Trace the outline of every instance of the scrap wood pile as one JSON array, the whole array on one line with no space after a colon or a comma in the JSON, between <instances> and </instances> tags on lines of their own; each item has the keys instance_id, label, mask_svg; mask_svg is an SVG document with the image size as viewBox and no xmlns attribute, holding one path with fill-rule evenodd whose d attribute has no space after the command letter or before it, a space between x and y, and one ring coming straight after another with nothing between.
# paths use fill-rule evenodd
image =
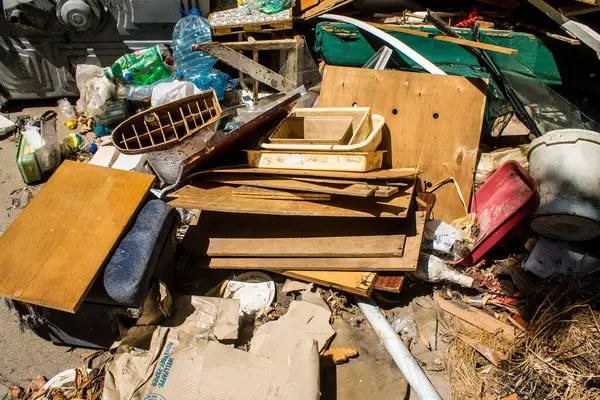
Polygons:
<instances>
[{"instance_id":1,"label":"scrap wood pile","mask_svg":"<svg viewBox=\"0 0 600 400\"><path fill-rule=\"evenodd\" d=\"M89 163L75 162L94 148L74 132L58 146L47 131L56 116L45 115L20 124L19 167L26 183L50 178L0 239L0 294L29 305L15 308L39 336L63 345L111 348L112 361L89 372L84 364L60 390L39 380L26 391L14 387L10 395L19 399L246 398L391 398L414 392L420 399L591 398L598 395L600 327L592 282L600 263L593 241L600 235L597 183L599 153L598 124L584 113L593 109L599 37L587 24L567 18L563 3L532 0L523 4L476 4L476 10L447 5L451 12L399 10L376 14L351 0L300 0L289 2L256 0L224 10L213 9L206 22L193 11L180 21L213 37L200 43L183 43L175 28L173 54L183 79L168 78L170 50L161 45L126 56L102 72L86 65L79 69L80 117L63 121L91 135L86 113L95 119L98 149ZM186 60L205 60L208 54L236 79L212 67L186 65ZM560 23L554 30L528 24L544 14ZM75 252L83 238L93 244L87 252ZM158 70L163 79L147 83ZM515 21L518 9L526 22ZM141 102L131 93L146 93ZM378 382L375 394L367 382Z\"/></svg>"}]
</instances>

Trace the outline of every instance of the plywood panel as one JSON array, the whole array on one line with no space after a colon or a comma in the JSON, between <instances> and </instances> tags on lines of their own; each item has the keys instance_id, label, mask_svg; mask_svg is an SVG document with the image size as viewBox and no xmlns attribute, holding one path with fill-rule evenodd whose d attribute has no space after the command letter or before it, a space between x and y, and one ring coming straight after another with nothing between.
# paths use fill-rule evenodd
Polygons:
<instances>
[{"instance_id":1,"label":"plywood panel","mask_svg":"<svg viewBox=\"0 0 600 400\"><path fill-rule=\"evenodd\" d=\"M113 249L148 192L154 180L154 176L69 161L65 161L0 238L0 296L70 312L76 311L103 264Z\"/></svg>"},{"instance_id":2,"label":"plywood panel","mask_svg":"<svg viewBox=\"0 0 600 400\"><path fill-rule=\"evenodd\" d=\"M234 187L208 183L196 183L195 186L187 186L169 195L175 198L168 203L176 207L236 213L279 215L352 217L407 218L414 190L414 184L401 189L399 193L389 198L355 198L347 196L337 198L325 203L321 203L305 201L248 199L233 196Z\"/></svg>"},{"instance_id":3,"label":"plywood panel","mask_svg":"<svg viewBox=\"0 0 600 400\"><path fill-rule=\"evenodd\" d=\"M486 99L487 84L484 80L453 76L445 76L397 71L384 71L331 66L327 66L324 73L319 107L349 107L355 104L360 107L369 106L373 113L383 115L387 121L383 131L383 141L380 149L388 150L384 157L384 166L395 168L415 167L423 171L420 178L434 184L448 177L455 177L465 199L470 198ZM447 185L436 191L437 201L434 211L434 216L448 222L465 215L454 185Z\"/></svg>"}]
</instances>

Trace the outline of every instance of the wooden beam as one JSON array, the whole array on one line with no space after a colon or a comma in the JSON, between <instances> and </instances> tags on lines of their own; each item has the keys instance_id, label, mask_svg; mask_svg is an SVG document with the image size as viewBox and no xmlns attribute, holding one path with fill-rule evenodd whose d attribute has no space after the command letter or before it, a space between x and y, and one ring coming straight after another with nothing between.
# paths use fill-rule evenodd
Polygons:
<instances>
[{"instance_id":1,"label":"wooden beam","mask_svg":"<svg viewBox=\"0 0 600 400\"><path fill-rule=\"evenodd\" d=\"M395 26L391 26L386 24L367 22L370 25L385 30L399 32L411 35L429 38L441 41L449 42L464 46L466 46L505 54L514 55L518 54L518 50L490 44L472 41L471 40L455 38L441 35L437 35L412 29Z\"/></svg>"},{"instance_id":2,"label":"wooden beam","mask_svg":"<svg viewBox=\"0 0 600 400\"><path fill-rule=\"evenodd\" d=\"M264 66L228 47L220 43L211 42L209 43L195 44L191 46L193 51L201 51L210 55L233 67L255 79L282 92L287 93L295 89L296 87L295 83Z\"/></svg>"},{"instance_id":3,"label":"wooden beam","mask_svg":"<svg viewBox=\"0 0 600 400\"><path fill-rule=\"evenodd\" d=\"M511 340L515 338L515 328L511 325L501 321L489 314L466 304L460 301L443 299L436 291L434 294L434 299L443 311L447 312L476 327L492 334L502 332L506 339Z\"/></svg>"},{"instance_id":4,"label":"wooden beam","mask_svg":"<svg viewBox=\"0 0 600 400\"><path fill-rule=\"evenodd\" d=\"M293 39L281 39L277 40L257 40L253 42L248 41L230 42L221 43L221 44L230 48L237 51L240 50L258 50L263 51L288 50L296 48L297 42Z\"/></svg>"},{"instance_id":5,"label":"wooden beam","mask_svg":"<svg viewBox=\"0 0 600 400\"><path fill-rule=\"evenodd\" d=\"M388 180L392 181L401 179L402 180L414 178L419 174L420 170L412 168L382 169L365 172L351 172L335 171L313 170L277 169L272 169L245 167L225 167L214 169L206 172L246 173L253 174L278 175L317 177L346 179L367 180Z\"/></svg>"}]
</instances>

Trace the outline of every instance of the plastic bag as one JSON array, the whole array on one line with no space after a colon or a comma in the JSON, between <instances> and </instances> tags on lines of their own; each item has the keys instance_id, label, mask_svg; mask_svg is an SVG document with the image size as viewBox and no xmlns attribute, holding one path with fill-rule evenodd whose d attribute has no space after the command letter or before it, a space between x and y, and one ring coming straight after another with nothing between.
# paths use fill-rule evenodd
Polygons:
<instances>
[{"instance_id":1,"label":"plastic bag","mask_svg":"<svg viewBox=\"0 0 600 400\"><path fill-rule=\"evenodd\" d=\"M256 11L268 14L273 14L289 8L292 6L293 2L292 0L245 0L245 3L249 5L250 8Z\"/></svg>"},{"instance_id":2,"label":"plastic bag","mask_svg":"<svg viewBox=\"0 0 600 400\"><path fill-rule=\"evenodd\" d=\"M106 102L114 96L116 92L116 87L110 80L105 77L102 68L94 65L79 64L76 69L76 81L80 94L80 98L77 102L77 109L91 118L104 113Z\"/></svg>"},{"instance_id":3,"label":"plastic bag","mask_svg":"<svg viewBox=\"0 0 600 400\"><path fill-rule=\"evenodd\" d=\"M193 83L185 81L174 81L176 82L162 83L155 86L152 92L151 106L154 107L191 96L202 92Z\"/></svg>"}]
</instances>

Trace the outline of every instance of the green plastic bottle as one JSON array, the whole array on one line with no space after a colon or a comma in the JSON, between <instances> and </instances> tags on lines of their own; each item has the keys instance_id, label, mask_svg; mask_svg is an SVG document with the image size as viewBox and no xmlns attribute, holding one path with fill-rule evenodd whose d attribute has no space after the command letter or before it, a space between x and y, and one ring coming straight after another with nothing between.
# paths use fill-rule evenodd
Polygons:
<instances>
[{"instance_id":1,"label":"green plastic bottle","mask_svg":"<svg viewBox=\"0 0 600 400\"><path fill-rule=\"evenodd\" d=\"M169 77L172 73L166 65L173 65L173 59L170 57L168 49L163 45L158 45L153 47L139 50L125 55L116 60L111 66L104 69L104 73L107 78L111 79L115 78L122 79L130 83L138 85L148 85L165 78Z\"/></svg>"}]
</instances>

